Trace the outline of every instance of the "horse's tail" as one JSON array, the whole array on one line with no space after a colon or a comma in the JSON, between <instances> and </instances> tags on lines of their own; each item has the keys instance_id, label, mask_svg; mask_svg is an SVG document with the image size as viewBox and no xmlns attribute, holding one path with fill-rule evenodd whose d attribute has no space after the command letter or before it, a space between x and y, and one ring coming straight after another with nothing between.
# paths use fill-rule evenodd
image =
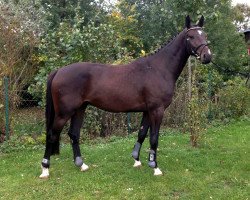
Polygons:
<instances>
[{"instance_id":1,"label":"horse's tail","mask_svg":"<svg viewBox=\"0 0 250 200\"><path fill-rule=\"evenodd\" d=\"M46 99L46 109L45 113L46 121L46 130L47 134L46 138L46 142L52 143L52 147L51 155L58 154L59 154L59 136L57 136L53 137L52 129L55 115L54 105L52 96L51 89L52 82L57 72L56 70L49 75L47 82Z\"/></svg>"}]
</instances>

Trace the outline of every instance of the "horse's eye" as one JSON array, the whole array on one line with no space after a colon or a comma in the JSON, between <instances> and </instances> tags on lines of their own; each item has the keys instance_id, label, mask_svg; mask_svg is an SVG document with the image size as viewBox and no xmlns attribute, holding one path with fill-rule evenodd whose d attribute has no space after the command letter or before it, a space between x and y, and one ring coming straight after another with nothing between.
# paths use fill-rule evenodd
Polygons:
<instances>
[{"instance_id":1,"label":"horse's eye","mask_svg":"<svg viewBox=\"0 0 250 200\"><path fill-rule=\"evenodd\" d=\"M194 36L189 36L190 39L194 39Z\"/></svg>"}]
</instances>

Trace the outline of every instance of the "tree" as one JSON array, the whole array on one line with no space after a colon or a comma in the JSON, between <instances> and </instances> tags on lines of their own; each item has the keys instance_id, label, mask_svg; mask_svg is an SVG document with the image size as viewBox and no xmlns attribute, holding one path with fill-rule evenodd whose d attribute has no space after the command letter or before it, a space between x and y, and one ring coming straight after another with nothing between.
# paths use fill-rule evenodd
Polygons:
<instances>
[{"instance_id":1,"label":"tree","mask_svg":"<svg viewBox=\"0 0 250 200\"><path fill-rule=\"evenodd\" d=\"M249 28L250 26L250 7L246 4L237 4L233 9L234 23L236 27L237 27L239 31L243 31Z\"/></svg>"},{"instance_id":2,"label":"tree","mask_svg":"<svg viewBox=\"0 0 250 200\"><path fill-rule=\"evenodd\" d=\"M34 56L34 51L36 51L36 47L38 40L38 36L41 32L39 26L36 19L43 19L34 13L40 13L31 5L27 4L26 5L27 1L23 2L22 6L16 6L16 2L11 3L0 1L0 69L0 85L3 89L3 77L8 77L10 101L12 107L18 105L20 97L18 94L19 91L31 81L33 80L33 76L36 71L36 66L37 62ZM0 93L0 115L2 115L4 102L3 93ZM0 135L4 133L3 116L1 116L0 125Z\"/></svg>"},{"instance_id":3,"label":"tree","mask_svg":"<svg viewBox=\"0 0 250 200\"><path fill-rule=\"evenodd\" d=\"M231 77L239 74L240 71L244 73L248 71L247 66L245 66L247 62L247 56L245 48L245 44L244 39L238 31L236 27L233 22L234 22L234 17L233 10L228 3L222 3L217 9L216 16L210 19L207 24L208 34L209 32L209 38L211 42L212 49L215 55L213 60L219 65L214 66L220 73L224 75L224 79L227 79Z\"/></svg>"},{"instance_id":4,"label":"tree","mask_svg":"<svg viewBox=\"0 0 250 200\"><path fill-rule=\"evenodd\" d=\"M39 28L37 25L36 21L32 21L34 18L32 5L28 6L27 4L22 5L25 7L16 7L16 5L12 3L6 3L0 2L0 10L1 14L0 19L0 56L1 78L4 76L8 76L10 80L10 86L11 92L14 97L18 97L16 93L18 89L19 90L25 85L33 78L32 74L35 72L36 68L35 66L36 62L34 55L35 48L38 41L38 36L40 32ZM13 99L13 103L16 103L15 99Z\"/></svg>"},{"instance_id":5,"label":"tree","mask_svg":"<svg viewBox=\"0 0 250 200\"><path fill-rule=\"evenodd\" d=\"M112 24L112 27L113 26L117 36L121 42L121 46L127 49L130 55L134 57L134 58L139 57L143 48L143 47L140 35L139 34L139 28L138 30L139 24L137 18L136 20L135 6L133 5L131 6L125 2L122 4L117 4L118 8L113 9L111 13L111 14L108 15L108 19L107 23ZM123 9L123 11L120 10ZM122 9L117 9L120 8Z\"/></svg>"},{"instance_id":6,"label":"tree","mask_svg":"<svg viewBox=\"0 0 250 200\"><path fill-rule=\"evenodd\" d=\"M74 19L75 19L77 13L79 17L84 18L83 25L85 25L89 23L89 21L93 21L98 22L102 21L102 17L105 16L105 10L102 8L103 0L52 0L54 1L48 0L41 0L41 4L46 11L47 19L49 23L49 28L57 28L61 22L66 21L72 24L75 24Z\"/></svg>"},{"instance_id":7,"label":"tree","mask_svg":"<svg viewBox=\"0 0 250 200\"><path fill-rule=\"evenodd\" d=\"M134 17L138 22L138 27L139 31L135 33L137 37L141 38L142 43L144 48L147 52L152 51L152 46L154 49L159 45L164 43L167 39L173 37L184 28L184 20L186 15L190 15L192 19L198 19L201 15L205 15L205 30L208 34L208 38L211 43L210 46L214 54L213 59L220 67L216 69L227 78L232 75L236 75L238 71L242 72L247 71L247 67L243 67L247 62L247 58L244 41L238 32L234 24L234 14L230 1L200 1L198 0L194 1L178 0L158 1L146 0L142 1L136 0L119 0L118 7L123 15L131 15L135 12ZM134 6L135 11L128 9L125 5Z\"/></svg>"}]
</instances>

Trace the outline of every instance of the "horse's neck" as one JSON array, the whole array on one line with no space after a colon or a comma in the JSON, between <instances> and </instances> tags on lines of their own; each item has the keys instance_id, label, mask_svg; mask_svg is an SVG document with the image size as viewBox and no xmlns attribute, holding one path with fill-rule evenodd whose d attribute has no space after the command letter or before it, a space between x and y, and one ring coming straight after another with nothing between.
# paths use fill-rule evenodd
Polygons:
<instances>
[{"instance_id":1,"label":"horse's neck","mask_svg":"<svg viewBox=\"0 0 250 200\"><path fill-rule=\"evenodd\" d=\"M178 78L187 62L189 55L186 50L185 36L185 32L181 32L176 38L154 55L153 56L151 60L153 66L159 69L162 73L168 77L169 77L170 75L175 82Z\"/></svg>"}]
</instances>

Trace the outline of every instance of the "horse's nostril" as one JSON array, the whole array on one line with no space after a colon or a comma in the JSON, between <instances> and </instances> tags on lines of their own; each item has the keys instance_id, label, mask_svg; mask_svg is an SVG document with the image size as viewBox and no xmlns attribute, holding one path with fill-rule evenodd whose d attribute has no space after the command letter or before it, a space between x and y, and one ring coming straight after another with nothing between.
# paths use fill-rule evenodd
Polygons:
<instances>
[{"instance_id":1,"label":"horse's nostril","mask_svg":"<svg viewBox=\"0 0 250 200\"><path fill-rule=\"evenodd\" d=\"M208 64L211 60L211 56L208 54L203 54L202 57L202 63L204 64Z\"/></svg>"}]
</instances>

